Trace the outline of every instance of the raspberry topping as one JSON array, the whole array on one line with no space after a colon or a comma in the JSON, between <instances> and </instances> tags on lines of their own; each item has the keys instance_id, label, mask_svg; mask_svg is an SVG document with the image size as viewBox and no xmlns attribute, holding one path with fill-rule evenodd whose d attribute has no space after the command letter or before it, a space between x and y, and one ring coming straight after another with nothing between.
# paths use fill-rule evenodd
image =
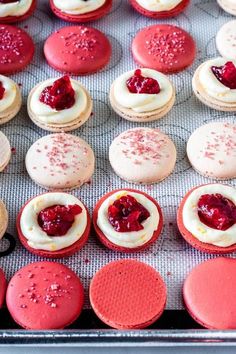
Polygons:
<instances>
[{"instance_id":1,"label":"raspberry topping","mask_svg":"<svg viewBox=\"0 0 236 354\"><path fill-rule=\"evenodd\" d=\"M2 83L0 80L0 100L3 99L4 94L5 90L5 88L4 88Z\"/></svg>"},{"instance_id":2,"label":"raspberry topping","mask_svg":"<svg viewBox=\"0 0 236 354\"><path fill-rule=\"evenodd\" d=\"M69 76L65 76L55 81L52 86L49 86L45 88L42 92L40 96L40 102L45 103L45 104L50 106L52 109L56 109L58 111L71 108L75 103L75 92L71 84L71 82Z\"/></svg>"},{"instance_id":3,"label":"raspberry topping","mask_svg":"<svg viewBox=\"0 0 236 354\"><path fill-rule=\"evenodd\" d=\"M76 205L70 205L66 206L62 205L55 205L44 209L39 213L38 217L38 221L39 225L48 236L64 236L68 231L71 227L75 220L75 216L81 214L82 209L79 205L75 204Z\"/></svg>"},{"instance_id":4,"label":"raspberry topping","mask_svg":"<svg viewBox=\"0 0 236 354\"><path fill-rule=\"evenodd\" d=\"M216 78L225 86L231 89L236 89L236 68L232 61L228 61L225 65L218 67L213 65L211 69Z\"/></svg>"},{"instance_id":5,"label":"raspberry topping","mask_svg":"<svg viewBox=\"0 0 236 354\"><path fill-rule=\"evenodd\" d=\"M125 195L127 196L123 196L117 200L111 205L109 206L108 211L108 219L110 223L117 232L124 232L139 231L144 228L141 223L147 219L150 215L149 211L133 197L129 195Z\"/></svg>"},{"instance_id":6,"label":"raspberry topping","mask_svg":"<svg viewBox=\"0 0 236 354\"><path fill-rule=\"evenodd\" d=\"M236 221L236 207L233 202L220 194L208 194L202 195L198 202L198 214L201 221L208 226L212 228L224 231L234 225Z\"/></svg>"},{"instance_id":7,"label":"raspberry topping","mask_svg":"<svg viewBox=\"0 0 236 354\"><path fill-rule=\"evenodd\" d=\"M141 71L140 69L136 69L132 77L128 79L126 83L127 87L131 93L146 94L158 94L160 91L160 87L157 80L150 78L142 76Z\"/></svg>"},{"instance_id":8,"label":"raspberry topping","mask_svg":"<svg viewBox=\"0 0 236 354\"><path fill-rule=\"evenodd\" d=\"M7 4L7 3L11 3L18 2L18 0L0 0L0 3Z\"/></svg>"}]
</instances>

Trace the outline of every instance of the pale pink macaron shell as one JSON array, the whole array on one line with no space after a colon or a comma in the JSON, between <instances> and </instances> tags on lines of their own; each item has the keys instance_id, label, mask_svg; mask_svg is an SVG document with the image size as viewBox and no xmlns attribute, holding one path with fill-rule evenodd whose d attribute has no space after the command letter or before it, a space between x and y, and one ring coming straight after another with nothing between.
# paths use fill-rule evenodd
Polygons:
<instances>
[{"instance_id":1,"label":"pale pink macaron shell","mask_svg":"<svg viewBox=\"0 0 236 354\"><path fill-rule=\"evenodd\" d=\"M236 177L236 166L235 162L236 158L236 125L234 124L222 122L211 122L200 127L196 130L193 133L190 137L187 144L187 154L192 167L199 173L204 176L216 179L223 179L221 180L231 179Z\"/></svg>"},{"instance_id":2,"label":"pale pink macaron shell","mask_svg":"<svg viewBox=\"0 0 236 354\"><path fill-rule=\"evenodd\" d=\"M89 181L94 171L95 158L93 151L87 142L76 136L64 133L58 133L45 136L40 139L33 144L28 151L26 157L26 168L30 176L37 184L50 190L64 190L76 188Z\"/></svg>"},{"instance_id":3,"label":"pale pink macaron shell","mask_svg":"<svg viewBox=\"0 0 236 354\"><path fill-rule=\"evenodd\" d=\"M216 46L218 50L222 57L228 58L230 60L236 60L236 20L231 20L223 25L219 30L216 36Z\"/></svg>"},{"instance_id":4,"label":"pale pink macaron shell","mask_svg":"<svg viewBox=\"0 0 236 354\"><path fill-rule=\"evenodd\" d=\"M176 161L176 149L174 144L169 137L157 129L147 128L133 128L122 133L113 140L109 150L109 157L111 165L118 176L130 182L148 184L159 182L167 177L174 169Z\"/></svg>"},{"instance_id":5,"label":"pale pink macaron shell","mask_svg":"<svg viewBox=\"0 0 236 354\"><path fill-rule=\"evenodd\" d=\"M10 159L11 155L11 149L10 144L6 136L0 131L0 147L1 145L0 152L0 172L6 167Z\"/></svg>"}]
</instances>

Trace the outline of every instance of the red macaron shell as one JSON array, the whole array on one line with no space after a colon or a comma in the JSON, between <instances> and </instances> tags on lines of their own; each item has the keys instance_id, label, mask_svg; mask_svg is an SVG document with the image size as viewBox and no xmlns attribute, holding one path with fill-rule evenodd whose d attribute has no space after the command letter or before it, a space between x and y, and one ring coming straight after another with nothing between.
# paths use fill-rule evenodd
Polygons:
<instances>
[{"instance_id":1,"label":"red macaron shell","mask_svg":"<svg viewBox=\"0 0 236 354\"><path fill-rule=\"evenodd\" d=\"M149 11L140 6L136 0L130 0L130 4L134 7L134 9L143 15L147 17L154 18L154 19L157 18L157 19L162 18L169 18L174 17L178 15L185 10L185 9L189 4L190 0L182 0L177 6L170 10L164 11L158 11L160 12L154 11Z\"/></svg>"},{"instance_id":2,"label":"red macaron shell","mask_svg":"<svg viewBox=\"0 0 236 354\"><path fill-rule=\"evenodd\" d=\"M112 0L106 0L105 4L101 7L94 11L89 12L84 14L77 15L73 15L65 13L59 10L55 5L53 0L50 0L50 5L52 10L55 15L65 21L77 23L78 22L83 22L93 21L98 19L108 14L112 6Z\"/></svg>"},{"instance_id":3,"label":"red macaron shell","mask_svg":"<svg viewBox=\"0 0 236 354\"><path fill-rule=\"evenodd\" d=\"M100 207L105 200L113 194L120 191L124 191L122 190L115 190L106 194L99 200L94 209L92 218L93 220L93 225L97 236L101 243L106 247L112 250L120 252L131 253L142 251L150 246L157 240L161 233L163 226L163 215L160 207L156 200L147 194L136 190L130 189L125 189L125 191L133 192L141 194L148 198L148 199L154 203L158 210L158 211L160 218L157 230L154 232L152 238L147 242L143 245L135 248L130 248L122 247L118 245L116 245L109 240L107 238L100 229L97 224L98 212Z\"/></svg>"},{"instance_id":4,"label":"red macaron shell","mask_svg":"<svg viewBox=\"0 0 236 354\"><path fill-rule=\"evenodd\" d=\"M181 234L186 241L193 247L200 251L212 254L224 254L231 253L235 251L236 251L236 244L233 245L228 247L221 247L206 243L200 241L189 232L185 227L183 221L183 210L185 202L189 196L195 189L199 188L199 186L190 190L185 196L182 200L178 209L177 216L177 222L178 228Z\"/></svg>"},{"instance_id":5,"label":"red macaron shell","mask_svg":"<svg viewBox=\"0 0 236 354\"><path fill-rule=\"evenodd\" d=\"M51 35L46 41L44 47L44 53L49 65L60 72L73 74L76 75L84 75L94 73L100 70L106 66L110 60L111 56L111 45L107 37L103 33L96 29L90 27L80 26L71 26L62 28Z\"/></svg>"},{"instance_id":6,"label":"red macaron shell","mask_svg":"<svg viewBox=\"0 0 236 354\"><path fill-rule=\"evenodd\" d=\"M5 297L7 285L7 283L4 273L2 269L0 269L0 307L1 309L5 301Z\"/></svg>"},{"instance_id":7,"label":"red macaron shell","mask_svg":"<svg viewBox=\"0 0 236 354\"><path fill-rule=\"evenodd\" d=\"M20 210L17 216L16 222L16 226L19 239L23 246L30 252L39 256L44 257L55 259L58 258L68 257L79 251L87 242L90 234L91 226L91 219L87 208L84 206L86 210L87 216L87 225L85 230L83 234L79 240L70 246L60 250L54 251L50 251L35 249L29 246L27 240L23 234L20 225L20 221L22 213L24 208L33 198L26 202L26 203Z\"/></svg>"},{"instance_id":8,"label":"red macaron shell","mask_svg":"<svg viewBox=\"0 0 236 354\"><path fill-rule=\"evenodd\" d=\"M36 330L63 329L75 321L81 313L84 302L84 293L83 286L78 276L71 270L67 267L61 264L53 262L39 262L32 263L24 267L17 272L10 281L7 289L6 300L8 309L15 322L19 324L22 328Z\"/></svg>"},{"instance_id":9,"label":"red macaron shell","mask_svg":"<svg viewBox=\"0 0 236 354\"><path fill-rule=\"evenodd\" d=\"M1 17L0 20L1 23L11 23L20 22L25 20L31 16L34 12L36 8L37 2L36 0L33 0L31 6L27 12L23 15L19 16L11 16Z\"/></svg>"},{"instance_id":10,"label":"red macaron shell","mask_svg":"<svg viewBox=\"0 0 236 354\"><path fill-rule=\"evenodd\" d=\"M191 35L181 28L176 26L165 24L159 24L146 27L138 32L133 41L132 46L132 53L135 61L142 67L150 68L165 73L175 73L183 70L192 64L195 58L196 52L196 47L195 42L191 36Z\"/></svg>"},{"instance_id":11,"label":"red macaron shell","mask_svg":"<svg viewBox=\"0 0 236 354\"><path fill-rule=\"evenodd\" d=\"M166 302L167 293L165 284L160 275L154 268L144 263L134 260L120 260L108 264L98 271L92 279L90 287L90 301L93 309L98 317L105 323L113 328L122 329L138 329L145 328L151 325L160 317L164 310Z\"/></svg>"},{"instance_id":12,"label":"red macaron shell","mask_svg":"<svg viewBox=\"0 0 236 354\"><path fill-rule=\"evenodd\" d=\"M9 75L18 72L22 70L32 61L34 54L34 45L33 41L29 35L23 30L17 27L8 25L1 25L0 28L0 74Z\"/></svg>"},{"instance_id":13,"label":"red macaron shell","mask_svg":"<svg viewBox=\"0 0 236 354\"><path fill-rule=\"evenodd\" d=\"M204 262L195 267L186 278L183 288L183 294L184 302L189 313L194 320L203 326L210 329L219 329L223 330L228 329L236 329L236 261L235 259L220 257L221 258L212 259Z\"/></svg>"}]
</instances>

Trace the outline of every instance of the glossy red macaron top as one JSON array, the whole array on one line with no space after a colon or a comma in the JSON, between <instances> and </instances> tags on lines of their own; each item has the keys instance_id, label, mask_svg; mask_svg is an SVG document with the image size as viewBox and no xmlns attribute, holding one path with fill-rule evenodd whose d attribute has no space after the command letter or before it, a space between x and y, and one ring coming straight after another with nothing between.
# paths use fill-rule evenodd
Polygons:
<instances>
[{"instance_id":1,"label":"glossy red macaron top","mask_svg":"<svg viewBox=\"0 0 236 354\"><path fill-rule=\"evenodd\" d=\"M194 319L204 327L212 329L236 329L236 259L220 257L220 258L212 259L204 262L195 267L186 278L183 289L183 295L185 304L189 312Z\"/></svg>"},{"instance_id":2,"label":"glossy red macaron top","mask_svg":"<svg viewBox=\"0 0 236 354\"><path fill-rule=\"evenodd\" d=\"M107 65L111 56L111 46L107 37L100 31L91 27L81 26L68 26L60 29L50 36L45 43L44 48L45 57L50 65L57 70L78 75L83 75L96 72L98 71Z\"/></svg>"},{"instance_id":3,"label":"glossy red macaron top","mask_svg":"<svg viewBox=\"0 0 236 354\"><path fill-rule=\"evenodd\" d=\"M69 325L77 319L82 309L84 298L83 286L77 275L67 267L61 264L52 262L38 262L29 264L18 271L9 282L6 296L7 306L14 320L21 326L28 329L61 329Z\"/></svg>"},{"instance_id":4,"label":"glossy red macaron top","mask_svg":"<svg viewBox=\"0 0 236 354\"><path fill-rule=\"evenodd\" d=\"M34 44L31 38L25 31L20 28L14 26L6 25L0 25L0 74L12 74L19 71L23 70L31 61L33 57L34 53Z\"/></svg>"},{"instance_id":5,"label":"glossy red macaron top","mask_svg":"<svg viewBox=\"0 0 236 354\"><path fill-rule=\"evenodd\" d=\"M144 328L150 325L160 317L164 309L166 301L166 286L160 275L155 269L144 263L134 260L120 260L108 264L98 271L92 280L90 288L90 299L92 307L99 318L111 327L123 329L134 328Z\"/></svg>"},{"instance_id":6,"label":"glossy red macaron top","mask_svg":"<svg viewBox=\"0 0 236 354\"><path fill-rule=\"evenodd\" d=\"M166 73L172 73L180 71L191 65L195 59L196 49L195 42L188 32L176 26L164 24L160 24L147 27L138 32L133 41L132 46L132 50L133 56L136 62L143 67L154 69Z\"/></svg>"}]
</instances>

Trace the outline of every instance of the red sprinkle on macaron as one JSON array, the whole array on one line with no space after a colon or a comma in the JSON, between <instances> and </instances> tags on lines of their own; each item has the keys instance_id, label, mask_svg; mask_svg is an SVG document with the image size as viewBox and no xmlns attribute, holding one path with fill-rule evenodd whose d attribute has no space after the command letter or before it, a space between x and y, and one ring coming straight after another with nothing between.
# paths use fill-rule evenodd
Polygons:
<instances>
[{"instance_id":1,"label":"red sprinkle on macaron","mask_svg":"<svg viewBox=\"0 0 236 354\"><path fill-rule=\"evenodd\" d=\"M220 194L206 194L202 195L198 202L198 214L201 221L208 226L212 228L224 231L233 226L236 222L236 207L232 201L225 197Z\"/></svg>"},{"instance_id":2,"label":"red sprinkle on macaron","mask_svg":"<svg viewBox=\"0 0 236 354\"><path fill-rule=\"evenodd\" d=\"M53 83L53 85L46 87L42 92L40 96L40 102L45 103L45 104L50 106L52 109L56 109L58 111L71 108L75 103L75 92L71 84L71 82L69 76L63 76L63 77L57 80Z\"/></svg>"},{"instance_id":3,"label":"red sprinkle on macaron","mask_svg":"<svg viewBox=\"0 0 236 354\"><path fill-rule=\"evenodd\" d=\"M236 68L233 62L229 61L224 65L218 67L213 65L211 69L216 78L225 86L231 89L236 89Z\"/></svg>"},{"instance_id":4,"label":"red sprinkle on macaron","mask_svg":"<svg viewBox=\"0 0 236 354\"><path fill-rule=\"evenodd\" d=\"M113 227L117 232L126 232L139 231L143 229L142 221L143 222L151 216L147 209L134 198L130 195L125 195L127 196L123 196L117 200L111 205L109 206L108 211L108 217L109 221Z\"/></svg>"},{"instance_id":5,"label":"red sprinkle on macaron","mask_svg":"<svg viewBox=\"0 0 236 354\"><path fill-rule=\"evenodd\" d=\"M135 61L141 66L157 70L166 73L172 73L181 71L192 64L195 58L196 48L193 38L184 30L176 26L163 24L161 25L155 25L144 28L135 37L132 44L132 51Z\"/></svg>"},{"instance_id":6,"label":"red sprinkle on macaron","mask_svg":"<svg viewBox=\"0 0 236 354\"><path fill-rule=\"evenodd\" d=\"M135 71L133 76L127 80L127 84L126 82L128 88L131 93L146 94L158 94L160 91L160 87L157 80L150 78L142 76L142 73L140 69L135 70Z\"/></svg>"},{"instance_id":7,"label":"red sprinkle on macaron","mask_svg":"<svg viewBox=\"0 0 236 354\"><path fill-rule=\"evenodd\" d=\"M78 205L70 205L66 206L60 205L55 205L42 210L38 216L38 222L40 226L47 235L52 236L64 236L72 226L77 215L81 214L82 208Z\"/></svg>"}]
</instances>

